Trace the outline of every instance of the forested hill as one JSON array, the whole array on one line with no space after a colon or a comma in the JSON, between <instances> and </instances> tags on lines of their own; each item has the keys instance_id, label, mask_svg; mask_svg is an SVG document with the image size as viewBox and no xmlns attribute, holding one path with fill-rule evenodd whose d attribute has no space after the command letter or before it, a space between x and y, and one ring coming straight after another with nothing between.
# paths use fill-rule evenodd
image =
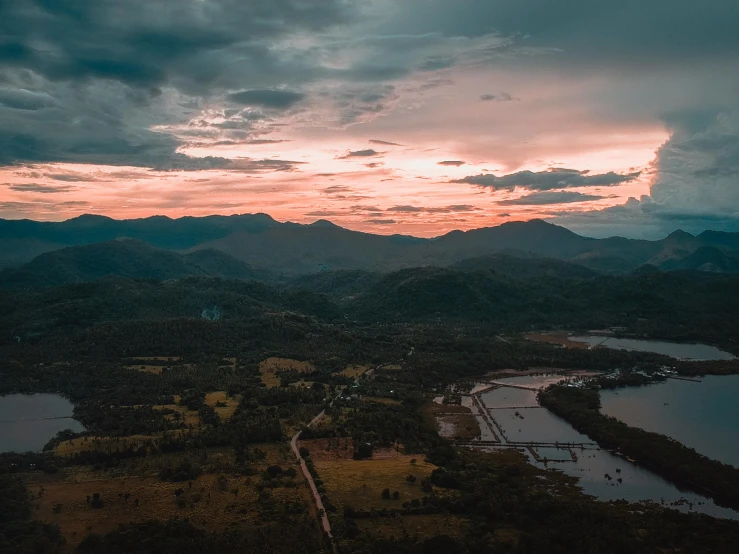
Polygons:
<instances>
[{"instance_id":1,"label":"forested hill","mask_svg":"<svg viewBox=\"0 0 739 554\"><path fill-rule=\"evenodd\" d=\"M568 261L599 271L612 272L629 272L647 263L663 269L694 269L713 272L739 272L739 234L708 231L695 236L678 230L661 240L653 241L620 238L594 239L581 236L566 229L540 220L506 223L500 226L467 231L454 231L434 239L423 239L399 235L385 236L352 231L323 220L307 225L276 221L266 214L174 218L160 217L119 221L104 217L87 215L60 223L0 220L0 267L18 267L43 253L128 238L137 240L157 248L189 253L201 250L216 250L255 267L292 275L339 269L358 269L384 272L419 266L446 266L471 258L506 253L521 257L545 257Z\"/></svg>"},{"instance_id":2,"label":"forested hill","mask_svg":"<svg viewBox=\"0 0 739 554\"><path fill-rule=\"evenodd\" d=\"M137 279L154 279L159 280L176 279L191 276L207 276L237 279L253 279L268 280L272 277L268 272L258 270L217 250L205 249L185 254L153 247L142 241L127 239L122 239L109 242L66 248L43 254L19 268L7 268L0 271L0 288L28 288L86 282L109 276L119 276Z\"/></svg>"},{"instance_id":3,"label":"forested hill","mask_svg":"<svg viewBox=\"0 0 739 554\"><path fill-rule=\"evenodd\" d=\"M586 329L621 326L636 335L667 339L704 341L717 344L735 352L739 351L733 323L739 318L739 277L690 271L664 272L648 267L627 276L551 274L547 271L517 277L490 269L422 268L405 269L383 275L363 272L331 272L278 285L207 277L190 277L174 281L136 280L113 277L93 282L49 288L0 291L0 344L34 343L52 336L77 335L84 330L102 325L132 324L141 330L150 322L160 327L176 321L209 322L235 329L246 323L287 329L286 320L308 325L299 333L310 333L311 325L325 325L340 329L413 324L440 324L487 326L493 332L522 332L545 328Z\"/></svg>"}]
</instances>

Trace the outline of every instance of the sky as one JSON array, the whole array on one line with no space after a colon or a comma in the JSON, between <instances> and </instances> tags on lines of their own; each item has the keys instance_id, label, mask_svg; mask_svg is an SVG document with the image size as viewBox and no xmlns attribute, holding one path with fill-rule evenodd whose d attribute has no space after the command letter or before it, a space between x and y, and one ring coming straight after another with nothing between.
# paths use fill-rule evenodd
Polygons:
<instances>
[{"instance_id":1,"label":"sky","mask_svg":"<svg viewBox=\"0 0 739 554\"><path fill-rule=\"evenodd\" d=\"M708 229L739 231L739 3L735 0L589 0L149 0L0 0L0 219L65 220L88 212L123 219L162 215L173 217L264 212L279 220L307 223L323 218L347 228L374 233L430 236L539 217L589 236L661 237L678 228L695 233Z\"/></svg>"}]
</instances>

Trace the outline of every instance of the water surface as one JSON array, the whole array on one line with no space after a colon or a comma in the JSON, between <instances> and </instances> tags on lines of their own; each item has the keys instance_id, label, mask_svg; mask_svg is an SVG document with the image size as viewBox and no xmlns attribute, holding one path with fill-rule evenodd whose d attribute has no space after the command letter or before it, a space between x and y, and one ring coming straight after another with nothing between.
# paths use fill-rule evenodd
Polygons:
<instances>
[{"instance_id":1,"label":"water surface","mask_svg":"<svg viewBox=\"0 0 739 554\"><path fill-rule=\"evenodd\" d=\"M701 361L714 360L731 360L736 358L731 354L713 346L695 343L681 343L598 336L574 336L569 338L570 341L583 343L593 346L600 346L614 349L647 352L665 355L678 359Z\"/></svg>"},{"instance_id":2,"label":"water surface","mask_svg":"<svg viewBox=\"0 0 739 554\"><path fill-rule=\"evenodd\" d=\"M85 430L81 423L72 418L73 404L60 395L50 394L34 394L30 395L14 394L0 397L0 452L14 452L41 451L44 445L60 431L68 429L77 432Z\"/></svg>"},{"instance_id":3,"label":"water surface","mask_svg":"<svg viewBox=\"0 0 739 554\"><path fill-rule=\"evenodd\" d=\"M725 376L704 376L699 383L674 379L646 386L601 391L602 412L635 427L669 436L710 458L739 467L739 375Z\"/></svg>"},{"instance_id":4,"label":"water surface","mask_svg":"<svg viewBox=\"0 0 739 554\"><path fill-rule=\"evenodd\" d=\"M682 491L656 474L640 467L624 458L599 449L587 436L581 434L566 422L542 407L524 407L520 409L504 407L512 401L530 400L535 392L505 387L481 394L481 398L498 428L503 430L509 446L516 446L511 442L550 443L545 446L533 446L539 457L548 459L547 463L539 462L527 451L530 462L538 467L560 471L568 475L578 478L578 483L585 493L604 501L623 500L634 502L650 501L685 512L698 512L729 519L739 519L739 513L716 505L712 500L688 491ZM548 445L559 441L586 444L584 448L557 449ZM490 440L491 433L487 432L485 421L477 410L473 409L483 431L483 440ZM505 446L505 444L485 446L481 448L492 450ZM505 380L511 384L525 384L515 378ZM532 396L520 395L527 392ZM697 383L682 382L688 384L697 385Z\"/></svg>"}]
</instances>

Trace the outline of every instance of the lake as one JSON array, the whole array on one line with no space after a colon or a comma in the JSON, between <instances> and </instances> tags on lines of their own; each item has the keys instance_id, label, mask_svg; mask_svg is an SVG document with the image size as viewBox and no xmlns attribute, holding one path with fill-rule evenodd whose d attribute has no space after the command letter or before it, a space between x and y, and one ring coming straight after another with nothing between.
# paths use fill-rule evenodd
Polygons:
<instances>
[{"instance_id":1,"label":"lake","mask_svg":"<svg viewBox=\"0 0 739 554\"><path fill-rule=\"evenodd\" d=\"M739 513L716 505L712 500L688 491L682 491L656 474L609 452L598 448L587 436L581 434L565 421L538 405L535 391L504 387L485 391L482 383L472 390L483 390L478 397L483 406L485 414L467 397L463 397L463 404L471 406L482 430L481 441L494 441L499 434L501 441L497 444L481 444L479 448L494 451L500 448L515 447L517 442L531 445L532 452L524 448L530 462L537 467L556 470L577 478L584 493L592 495L601 500L626 500L631 502L650 501L685 512L699 512L723 518L739 519ZM539 388L564 377L551 375L505 378L505 384ZM581 443L583 447L555 448L553 443ZM698 383L675 381L689 385L699 386ZM732 421L739 421L735 416Z\"/></svg>"},{"instance_id":2,"label":"lake","mask_svg":"<svg viewBox=\"0 0 739 554\"><path fill-rule=\"evenodd\" d=\"M704 376L699 383L673 379L646 386L601 391L602 412L619 419L629 425L669 436L710 458L739 467L739 375L724 376Z\"/></svg>"},{"instance_id":3,"label":"lake","mask_svg":"<svg viewBox=\"0 0 739 554\"><path fill-rule=\"evenodd\" d=\"M573 342L585 343L593 347L598 346L621 350L626 350L655 353L664 355L679 359L700 361L717 360L731 360L736 358L731 354L713 346L695 343L678 343L659 341L597 336L572 336L567 338Z\"/></svg>"},{"instance_id":4,"label":"lake","mask_svg":"<svg viewBox=\"0 0 739 554\"><path fill-rule=\"evenodd\" d=\"M29 395L13 394L0 397L0 452L14 452L41 451L44 445L60 431L68 429L77 432L83 431L84 427L81 423L71 417L73 412L73 404L63 397L55 394L35 394Z\"/></svg>"}]
</instances>

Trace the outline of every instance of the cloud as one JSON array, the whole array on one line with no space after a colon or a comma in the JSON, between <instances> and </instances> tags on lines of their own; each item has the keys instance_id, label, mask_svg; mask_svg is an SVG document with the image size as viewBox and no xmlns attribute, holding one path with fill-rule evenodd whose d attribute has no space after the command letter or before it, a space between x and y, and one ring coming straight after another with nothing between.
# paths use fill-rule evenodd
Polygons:
<instances>
[{"instance_id":1,"label":"cloud","mask_svg":"<svg viewBox=\"0 0 739 554\"><path fill-rule=\"evenodd\" d=\"M475 211L479 208L471 205L453 205L442 207L423 207L407 205L398 205L387 209L386 211L390 212L414 214L417 213L426 213L433 214L435 213L444 214L456 212L466 212Z\"/></svg>"},{"instance_id":2,"label":"cloud","mask_svg":"<svg viewBox=\"0 0 739 554\"><path fill-rule=\"evenodd\" d=\"M34 162L62 162L190 169L224 167L228 163L190 159L178 150L184 142L174 129L198 131L187 126L199 110L233 92L232 99L270 110L291 107L303 96L281 88L295 88L322 75L321 63L311 55L300 57L301 47L286 47L286 40L298 34L320 33L351 20L356 9L342 0L250 0L247 4L224 0L184 0L173 3L167 0L100 0L59 4L53 1L0 2L0 165Z\"/></svg>"},{"instance_id":3,"label":"cloud","mask_svg":"<svg viewBox=\"0 0 739 554\"><path fill-rule=\"evenodd\" d=\"M309 217L330 217L343 215L342 212L325 210L323 211L314 211L303 214L304 216Z\"/></svg>"},{"instance_id":4,"label":"cloud","mask_svg":"<svg viewBox=\"0 0 739 554\"><path fill-rule=\"evenodd\" d=\"M291 142L290 140L280 139L251 139L244 141L244 144L255 145L259 145L276 144L280 143Z\"/></svg>"},{"instance_id":5,"label":"cloud","mask_svg":"<svg viewBox=\"0 0 739 554\"><path fill-rule=\"evenodd\" d=\"M30 183L23 183L21 184L11 184L5 185L11 190L18 192L40 193L45 194L69 192L75 190L76 187L65 185L50 185Z\"/></svg>"},{"instance_id":6,"label":"cloud","mask_svg":"<svg viewBox=\"0 0 739 554\"><path fill-rule=\"evenodd\" d=\"M678 227L697 234L706 229L739 232L739 127L739 107L725 110L686 110L665 114L664 118L672 133L669 140L658 149L649 195L642 195L639 199L631 198L623 204L597 211L556 214L556 221L593 236L602 236L609 233L660 238Z\"/></svg>"},{"instance_id":7,"label":"cloud","mask_svg":"<svg viewBox=\"0 0 739 554\"><path fill-rule=\"evenodd\" d=\"M305 94L290 91L280 90L247 90L228 95L228 100L236 104L256 106L273 109L284 110L293 106L305 98Z\"/></svg>"},{"instance_id":8,"label":"cloud","mask_svg":"<svg viewBox=\"0 0 739 554\"><path fill-rule=\"evenodd\" d=\"M458 167L463 165L467 162L456 160L451 160L449 161L442 161L438 162L438 165L445 166L453 166Z\"/></svg>"},{"instance_id":9,"label":"cloud","mask_svg":"<svg viewBox=\"0 0 739 554\"><path fill-rule=\"evenodd\" d=\"M367 224L368 223L376 225L386 225L397 224L396 220L390 219L383 219L379 218L381 219L371 219L365 220Z\"/></svg>"},{"instance_id":10,"label":"cloud","mask_svg":"<svg viewBox=\"0 0 739 554\"><path fill-rule=\"evenodd\" d=\"M368 143L380 145L395 146L404 146L401 144L387 141L375 139L370 139Z\"/></svg>"},{"instance_id":11,"label":"cloud","mask_svg":"<svg viewBox=\"0 0 739 554\"><path fill-rule=\"evenodd\" d=\"M736 23L739 18L739 9L733 0L708 0L702 4L688 1L655 0L645 3L629 1L621 3L616 9L612 3L599 1L584 4L578 0L512 2L505 0L464 0L462 9L457 3L446 0L407 0L401 4L397 19L401 21L406 30L418 33L437 31L449 36L480 37L490 32L491 25L504 36L515 35L525 37L528 46L555 48L567 54L558 58L558 63L587 71L593 69L607 71L615 65L643 67L685 64L687 60L739 54L739 42L736 35Z\"/></svg>"},{"instance_id":12,"label":"cloud","mask_svg":"<svg viewBox=\"0 0 739 554\"><path fill-rule=\"evenodd\" d=\"M244 173L251 173L258 174L268 172L287 172L296 170L298 166L306 164L305 162L275 159L266 159L258 160L247 158L240 158L232 161L226 166L229 170Z\"/></svg>"},{"instance_id":13,"label":"cloud","mask_svg":"<svg viewBox=\"0 0 739 554\"><path fill-rule=\"evenodd\" d=\"M343 159L360 158L381 156L385 152L379 152L372 149L364 149L366 150L351 151L347 152L344 156L339 157L338 159Z\"/></svg>"},{"instance_id":14,"label":"cloud","mask_svg":"<svg viewBox=\"0 0 739 554\"><path fill-rule=\"evenodd\" d=\"M543 191L555 189L591 186L613 186L632 181L638 178L642 172L635 172L624 174L612 172L601 174L592 174L588 171L582 171L570 169L553 168L548 170L540 172L523 171L511 174L500 176L492 174L482 174L451 181L453 183L464 183L489 188L493 190L512 190L520 188Z\"/></svg>"},{"instance_id":15,"label":"cloud","mask_svg":"<svg viewBox=\"0 0 739 554\"><path fill-rule=\"evenodd\" d=\"M586 194L574 191L546 191L532 193L518 198L499 201L495 204L506 206L525 205L545 205L586 202L604 199L605 196Z\"/></svg>"},{"instance_id":16,"label":"cloud","mask_svg":"<svg viewBox=\"0 0 739 554\"><path fill-rule=\"evenodd\" d=\"M517 100L519 99L506 92L503 92L495 94L484 94L480 96L480 100L484 102L492 102L490 101L499 102L508 102Z\"/></svg>"},{"instance_id":17,"label":"cloud","mask_svg":"<svg viewBox=\"0 0 739 554\"><path fill-rule=\"evenodd\" d=\"M42 92L38 92L22 89L0 88L0 106L20 110L32 111L41 110L54 104L53 98Z\"/></svg>"}]
</instances>

